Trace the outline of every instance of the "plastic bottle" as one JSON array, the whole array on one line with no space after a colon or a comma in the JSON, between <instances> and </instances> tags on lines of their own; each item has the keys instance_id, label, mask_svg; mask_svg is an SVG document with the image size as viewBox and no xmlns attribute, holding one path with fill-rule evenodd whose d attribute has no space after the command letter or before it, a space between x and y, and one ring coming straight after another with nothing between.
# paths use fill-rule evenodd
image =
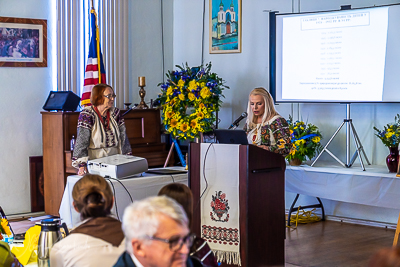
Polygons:
<instances>
[{"instance_id":1,"label":"plastic bottle","mask_svg":"<svg viewBox=\"0 0 400 267\"><path fill-rule=\"evenodd\" d=\"M72 139L70 141L70 151L73 151L74 150L75 142L75 137L76 136L72 135Z\"/></svg>"}]
</instances>

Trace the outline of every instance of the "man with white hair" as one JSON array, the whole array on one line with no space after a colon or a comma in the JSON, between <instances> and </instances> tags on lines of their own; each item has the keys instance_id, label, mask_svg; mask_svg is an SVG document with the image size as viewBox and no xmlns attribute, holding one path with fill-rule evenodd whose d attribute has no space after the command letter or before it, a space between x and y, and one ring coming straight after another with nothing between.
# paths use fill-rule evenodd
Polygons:
<instances>
[{"instance_id":1,"label":"man with white hair","mask_svg":"<svg viewBox=\"0 0 400 267\"><path fill-rule=\"evenodd\" d=\"M172 199L165 196L147 198L133 203L125 209L122 226L126 241L126 251L120 257L114 267L186 267L189 250L193 242L194 236L191 235L188 226L188 219L182 207Z\"/></svg>"}]
</instances>

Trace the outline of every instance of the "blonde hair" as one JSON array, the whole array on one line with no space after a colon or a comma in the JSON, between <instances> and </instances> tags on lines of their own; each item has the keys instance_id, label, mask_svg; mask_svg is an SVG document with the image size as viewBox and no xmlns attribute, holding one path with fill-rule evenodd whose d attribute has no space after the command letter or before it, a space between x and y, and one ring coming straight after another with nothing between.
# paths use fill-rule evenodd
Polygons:
<instances>
[{"instance_id":1,"label":"blonde hair","mask_svg":"<svg viewBox=\"0 0 400 267\"><path fill-rule=\"evenodd\" d=\"M257 123L256 119L251 109L250 96L253 95L259 95L263 96L264 102L264 113L262 119L262 124L279 114L275 109L275 108L272 97L268 91L264 88L263 87L259 87L254 89L250 92L249 97L247 111L248 115L247 120L247 125L248 129L251 129L255 127Z\"/></svg>"}]
</instances>

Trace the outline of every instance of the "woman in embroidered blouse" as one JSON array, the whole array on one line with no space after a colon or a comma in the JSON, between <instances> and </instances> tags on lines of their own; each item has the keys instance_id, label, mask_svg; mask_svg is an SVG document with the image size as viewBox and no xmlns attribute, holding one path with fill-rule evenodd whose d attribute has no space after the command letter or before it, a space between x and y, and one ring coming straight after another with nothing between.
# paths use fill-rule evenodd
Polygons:
<instances>
[{"instance_id":1,"label":"woman in embroidered blouse","mask_svg":"<svg viewBox=\"0 0 400 267\"><path fill-rule=\"evenodd\" d=\"M78 168L78 175L84 175L87 171L87 161L91 159L95 159L118 154L131 154L131 147L126 134L126 130L123 117L121 115L119 109L114 107L114 101L116 96L111 86L104 84L97 84L92 89L91 95L90 99L92 106L86 107L80 114L78 120L77 138L73 153L72 163L73 167Z\"/></svg>"},{"instance_id":2,"label":"woman in embroidered blouse","mask_svg":"<svg viewBox=\"0 0 400 267\"><path fill-rule=\"evenodd\" d=\"M291 146L290 130L287 121L282 117L278 113L275 109L272 98L268 91L264 88L256 88L250 92L247 113L249 114L244 129L247 134L249 144L253 144L272 152L280 154L285 157L290 153Z\"/></svg>"}]
</instances>

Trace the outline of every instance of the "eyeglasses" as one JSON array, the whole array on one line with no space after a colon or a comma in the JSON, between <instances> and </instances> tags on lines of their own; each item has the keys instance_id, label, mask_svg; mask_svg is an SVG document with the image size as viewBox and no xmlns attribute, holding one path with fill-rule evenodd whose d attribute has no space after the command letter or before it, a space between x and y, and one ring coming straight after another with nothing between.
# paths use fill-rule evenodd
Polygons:
<instances>
[{"instance_id":1,"label":"eyeglasses","mask_svg":"<svg viewBox=\"0 0 400 267\"><path fill-rule=\"evenodd\" d=\"M111 94L107 95L105 95L103 96L109 99L115 99L116 98L116 94Z\"/></svg>"},{"instance_id":2,"label":"eyeglasses","mask_svg":"<svg viewBox=\"0 0 400 267\"><path fill-rule=\"evenodd\" d=\"M176 252L180 250L182 248L183 244L187 245L190 248L194 242L195 236L194 234L189 234L184 237L173 237L170 239L164 239L156 237L152 236L154 237L147 236L146 238L151 240L160 241L169 244L169 247L171 251Z\"/></svg>"}]
</instances>

